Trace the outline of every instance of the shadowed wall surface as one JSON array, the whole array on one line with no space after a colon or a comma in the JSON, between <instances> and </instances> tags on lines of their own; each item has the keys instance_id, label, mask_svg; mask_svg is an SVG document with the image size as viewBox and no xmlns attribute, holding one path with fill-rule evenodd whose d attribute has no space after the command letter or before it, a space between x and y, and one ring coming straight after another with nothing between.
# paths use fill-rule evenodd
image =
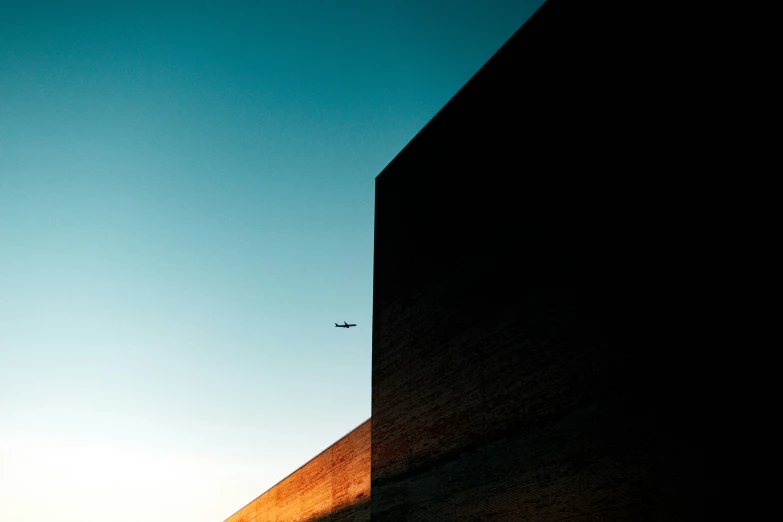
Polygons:
<instances>
[{"instance_id":1,"label":"shadowed wall surface","mask_svg":"<svg viewBox=\"0 0 783 522\"><path fill-rule=\"evenodd\" d=\"M226 520L226 522L302 522L306 521L357 522L369 520L370 469L370 439L371 421L368 420Z\"/></svg>"},{"instance_id":2,"label":"shadowed wall surface","mask_svg":"<svg viewBox=\"0 0 783 522\"><path fill-rule=\"evenodd\" d=\"M549 0L376 178L372 417L372 521L488 520L700 520L705 486L703 470L707 389L700 364L704 343L694 332L693 310L700 305L696 194L687 174L675 173L672 165L694 162L695 151L684 144L695 127L693 111L681 109L690 97L688 78L668 43L650 31L655 11L638 4L633 9L588 2Z\"/></svg>"}]
</instances>

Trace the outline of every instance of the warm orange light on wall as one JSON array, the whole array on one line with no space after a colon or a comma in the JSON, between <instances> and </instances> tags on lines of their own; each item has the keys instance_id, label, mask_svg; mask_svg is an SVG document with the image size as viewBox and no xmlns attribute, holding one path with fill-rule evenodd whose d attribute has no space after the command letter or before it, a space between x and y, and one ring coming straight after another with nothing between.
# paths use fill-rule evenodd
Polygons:
<instances>
[{"instance_id":1,"label":"warm orange light on wall","mask_svg":"<svg viewBox=\"0 0 783 522\"><path fill-rule=\"evenodd\" d=\"M226 520L226 522L316 522L330 516L329 520L340 520L345 516L346 520L369 520L370 479L371 465L370 442L371 438L370 421L369 419Z\"/></svg>"}]
</instances>

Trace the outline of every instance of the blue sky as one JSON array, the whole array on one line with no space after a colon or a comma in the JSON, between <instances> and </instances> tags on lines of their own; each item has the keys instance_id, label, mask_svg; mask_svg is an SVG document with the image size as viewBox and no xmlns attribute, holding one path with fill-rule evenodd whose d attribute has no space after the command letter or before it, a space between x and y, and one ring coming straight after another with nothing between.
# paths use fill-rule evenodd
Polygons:
<instances>
[{"instance_id":1,"label":"blue sky","mask_svg":"<svg viewBox=\"0 0 783 522\"><path fill-rule=\"evenodd\" d=\"M370 416L374 177L538 7L541 1L276 1L234 2L0 2L0 520L213 522L224 519ZM343 319L360 325L349 330L333 328Z\"/></svg>"}]
</instances>

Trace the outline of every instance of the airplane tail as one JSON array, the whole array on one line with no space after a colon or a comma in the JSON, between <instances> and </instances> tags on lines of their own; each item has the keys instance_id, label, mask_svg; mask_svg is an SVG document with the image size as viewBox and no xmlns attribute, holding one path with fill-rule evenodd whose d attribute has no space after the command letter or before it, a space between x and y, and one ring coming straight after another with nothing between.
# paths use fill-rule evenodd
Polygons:
<instances>
[{"instance_id":1,"label":"airplane tail","mask_svg":"<svg viewBox=\"0 0 783 522\"><path fill-rule=\"evenodd\" d=\"M338 327L338 325L339 324L335 323L335 327Z\"/></svg>"}]
</instances>

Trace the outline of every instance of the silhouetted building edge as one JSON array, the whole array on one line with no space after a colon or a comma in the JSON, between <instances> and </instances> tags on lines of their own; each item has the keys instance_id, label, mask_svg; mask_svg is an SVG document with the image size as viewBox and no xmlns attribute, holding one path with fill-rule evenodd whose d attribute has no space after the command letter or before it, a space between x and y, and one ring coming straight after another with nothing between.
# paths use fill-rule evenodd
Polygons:
<instances>
[{"instance_id":1,"label":"silhouetted building edge","mask_svg":"<svg viewBox=\"0 0 783 522\"><path fill-rule=\"evenodd\" d=\"M700 304L698 250L693 241L692 187L664 170L693 155L683 148L686 130L677 127L677 93L667 86L682 79L677 47L649 29L662 20L651 4L549 1L510 39L376 178L373 338L372 520L700 520L705 492L704 459L706 385L699 363L706 350L692 319L693 306Z\"/></svg>"}]
</instances>

